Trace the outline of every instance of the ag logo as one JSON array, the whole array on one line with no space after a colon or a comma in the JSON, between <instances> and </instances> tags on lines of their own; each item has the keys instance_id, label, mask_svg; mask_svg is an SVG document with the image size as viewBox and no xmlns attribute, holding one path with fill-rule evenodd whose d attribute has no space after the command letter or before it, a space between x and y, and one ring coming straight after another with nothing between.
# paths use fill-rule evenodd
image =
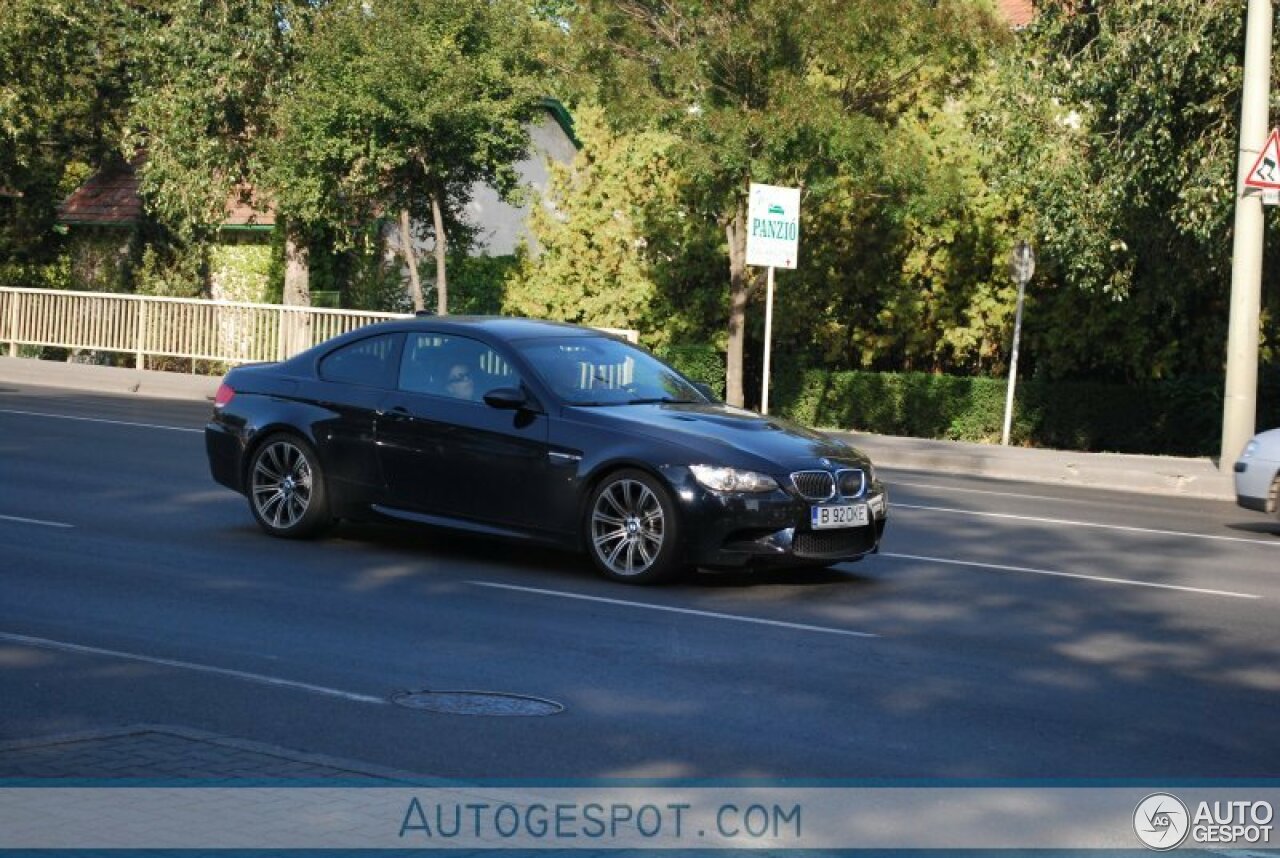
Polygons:
<instances>
[{"instance_id":1,"label":"ag logo","mask_svg":"<svg viewBox=\"0 0 1280 858\"><path fill-rule=\"evenodd\" d=\"M1133 821L1135 833L1145 846L1156 851L1165 851L1173 849L1182 844L1188 833L1190 821L1186 806L1175 796L1164 793L1156 793L1144 798L1135 809Z\"/></svg>"}]
</instances>

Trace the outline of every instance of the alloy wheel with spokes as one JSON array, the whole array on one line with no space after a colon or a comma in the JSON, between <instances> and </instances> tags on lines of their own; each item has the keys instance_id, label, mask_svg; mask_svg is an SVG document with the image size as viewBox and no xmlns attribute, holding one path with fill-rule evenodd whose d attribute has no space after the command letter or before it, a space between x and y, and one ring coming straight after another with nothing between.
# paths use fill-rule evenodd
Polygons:
<instances>
[{"instance_id":1,"label":"alloy wheel with spokes","mask_svg":"<svg viewBox=\"0 0 1280 858\"><path fill-rule=\"evenodd\" d=\"M640 471L622 471L606 479L592 495L588 515L589 551L598 568L609 577L634 583L649 583L668 578L674 570L675 538L676 524L674 510L666 490L652 477Z\"/></svg>"},{"instance_id":2,"label":"alloy wheel with spokes","mask_svg":"<svg viewBox=\"0 0 1280 858\"><path fill-rule=\"evenodd\" d=\"M276 536L299 537L311 535L328 519L318 462L314 453L301 439L282 435L267 439L256 451L250 467L249 492L250 505L256 519L266 532Z\"/></svg>"}]
</instances>

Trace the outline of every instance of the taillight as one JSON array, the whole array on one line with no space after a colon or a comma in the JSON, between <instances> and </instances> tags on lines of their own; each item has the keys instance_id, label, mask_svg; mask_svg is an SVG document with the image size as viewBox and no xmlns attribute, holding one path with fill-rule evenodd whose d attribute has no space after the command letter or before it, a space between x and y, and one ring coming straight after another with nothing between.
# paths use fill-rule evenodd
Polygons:
<instances>
[{"instance_id":1,"label":"taillight","mask_svg":"<svg viewBox=\"0 0 1280 858\"><path fill-rule=\"evenodd\" d=\"M214 403L215 409L220 409L224 407L231 401L235 394L234 389L226 383L222 382L217 390L214 399Z\"/></svg>"}]
</instances>

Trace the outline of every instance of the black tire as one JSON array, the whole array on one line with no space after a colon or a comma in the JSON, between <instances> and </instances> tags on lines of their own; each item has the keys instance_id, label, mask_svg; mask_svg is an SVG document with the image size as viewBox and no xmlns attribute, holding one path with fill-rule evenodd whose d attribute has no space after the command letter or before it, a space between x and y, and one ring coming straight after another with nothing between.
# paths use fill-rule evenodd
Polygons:
<instances>
[{"instance_id":1,"label":"black tire","mask_svg":"<svg viewBox=\"0 0 1280 858\"><path fill-rule=\"evenodd\" d=\"M313 447L300 437L287 433L277 433L268 437L254 449L246 478L246 492L252 514L259 525L269 535L281 538L300 539L315 536L332 523L325 484L318 457Z\"/></svg>"},{"instance_id":2,"label":"black tire","mask_svg":"<svg viewBox=\"0 0 1280 858\"><path fill-rule=\"evenodd\" d=\"M660 481L647 473L636 469L626 469L609 474L591 493L584 518L583 531L587 551L597 569L606 577L616 581L638 585L655 584L674 579L682 570L679 555L679 525L677 511L669 491Z\"/></svg>"}]
</instances>

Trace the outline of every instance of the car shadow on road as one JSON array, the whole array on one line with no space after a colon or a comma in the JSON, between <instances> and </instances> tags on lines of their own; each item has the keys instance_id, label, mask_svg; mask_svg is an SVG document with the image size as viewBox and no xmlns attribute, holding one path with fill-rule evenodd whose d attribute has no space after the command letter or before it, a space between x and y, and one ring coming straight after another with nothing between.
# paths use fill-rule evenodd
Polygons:
<instances>
[{"instance_id":1,"label":"car shadow on road","mask_svg":"<svg viewBox=\"0 0 1280 858\"><path fill-rule=\"evenodd\" d=\"M1268 536L1273 536L1280 539L1280 521L1266 522L1252 522L1227 523L1225 526L1229 529L1240 532Z\"/></svg>"},{"instance_id":2,"label":"car shadow on road","mask_svg":"<svg viewBox=\"0 0 1280 858\"><path fill-rule=\"evenodd\" d=\"M842 564L838 566L817 567L729 570L698 569L679 582L683 584L704 589L731 588L750 588L774 586L794 587L839 585L849 587L865 587L873 584L875 579L857 574L855 564Z\"/></svg>"},{"instance_id":3,"label":"car shadow on road","mask_svg":"<svg viewBox=\"0 0 1280 858\"><path fill-rule=\"evenodd\" d=\"M533 543L392 523L370 522L341 522L327 537L393 551L411 553L420 558L426 550L435 558L466 564L514 567L538 575L566 577L602 581L586 555ZM774 586L798 587L815 586L870 586L874 578L857 574L855 563L835 566L717 570L704 568L689 571L674 581L672 585L707 590L751 588Z\"/></svg>"},{"instance_id":4,"label":"car shadow on road","mask_svg":"<svg viewBox=\"0 0 1280 858\"><path fill-rule=\"evenodd\" d=\"M512 564L560 571L580 567L585 575L590 570L585 557L539 544L437 529L423 526L405 525L392 522L351 522L343 521L327 534L327 538L343 540L399 552L411 552L420 557L425 550L438 558L485 564Z\"/></svg>"}]
</instances>

